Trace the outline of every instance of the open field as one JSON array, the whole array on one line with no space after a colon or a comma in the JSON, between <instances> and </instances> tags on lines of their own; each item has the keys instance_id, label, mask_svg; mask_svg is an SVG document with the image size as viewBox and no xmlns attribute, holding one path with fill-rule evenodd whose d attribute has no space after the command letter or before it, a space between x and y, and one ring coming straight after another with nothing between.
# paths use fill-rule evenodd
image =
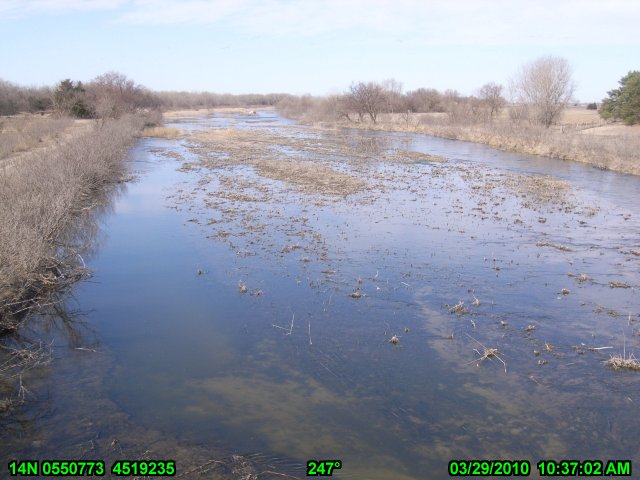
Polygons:
<instances>
[{"instance_id":1,"label":"open field","mask_svg":"<svg viewBox=\"0 0 640 480\"><path fill-rule=\"evenodd\" d=\"M606 123L600 116L597 110L589 110L584 107L574 106L569 106L562 113L558 123L561 125L603 125ZM508 109L506 113L508 114Z\"/></svg>"}]
</instances>

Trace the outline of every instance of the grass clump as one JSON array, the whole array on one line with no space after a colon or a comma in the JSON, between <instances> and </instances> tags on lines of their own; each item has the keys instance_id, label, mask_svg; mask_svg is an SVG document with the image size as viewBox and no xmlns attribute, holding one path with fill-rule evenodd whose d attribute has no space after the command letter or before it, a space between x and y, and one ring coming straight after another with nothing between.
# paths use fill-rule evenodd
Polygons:
<instances>
[{"instance_id":1,"label":"grass clump","mask_svg":"<svg viewBox=\"0 0 640 480\"><path fill-rule=\"evenodd\" d=\"M173 139L177 138L181 136L181 131L178 129L170 127L153 126L143 129L139 136L145 137L162 138L169 139Z\"/></svg>"},{"instance_id":2,"label":"grass clump","mask_svg":"<svg viewBox=\"0 0 640 480\"><path fill-rule=\"evenodd\" d=\"M620 370L622 369L627 370L640 371L640 362L633 353L626 355L626 336L623 345L623 351L622 355L618 354L616 355L612 355L609 360L606 361L605 364L615 370ZM629 321L631 321L631 315L629 312Z\"/></svg>"},{"instance_id":3,"label":"grass clump","mask_svg":"<svg viewBox=\"0 0 640 480\"><path fill-rule=\"evenodd\" d=\"M633 354L625 355L627 354L618 355L612 355L609 360L606 361L605 364L615 370L627 369L628 370L640 371L640 362Z\"/></svg>"}]
</instances>

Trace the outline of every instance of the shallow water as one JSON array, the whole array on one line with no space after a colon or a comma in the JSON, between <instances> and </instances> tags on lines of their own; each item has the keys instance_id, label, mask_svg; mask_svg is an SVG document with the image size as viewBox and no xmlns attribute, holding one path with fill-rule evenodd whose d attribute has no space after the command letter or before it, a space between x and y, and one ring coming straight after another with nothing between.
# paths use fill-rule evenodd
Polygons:
<instances>
[{"instance_id":1,"label":"shallow water","mask_svg":"<svg viewBox=\"0 0 640 480\"><path fill-rule=\"evenodd\" d=\"M212 459L238 453L264 466L256 475L271 469L304 478L307 459L342 459L339 477L370 479L445 478L449 460L467 458L546 459L640 459L639 434L640 374L613 370L603 365L611 353L638 351L640 260L631 250L640 251L640 179L567 162L500 152L484 146L415 135L347 130L314 130L285 121L266 111L253 118L231 115L179 119L173 126L192 133L212 128L260 129L287 141L273 155L311 159L367 181L368 189L343 197L302 190L294 185L260 175L250 162L198 165L208 154L189 139L143 139L131 150L132 166L139 178L115 199L114 211L104 216L96 254L90 260L94 278L77 286L66 308L75 314L66 322L45 318L33 325L54 339L55 363L30 378L33 396L15 419L3 419L1 458L104 458L176 456L179 474ZM394 151L413 151L446 157L447 162L379 160ZM535 189L528 180L549 176L546 193ZM500 356L480 360L485 348L497 348ZM630 288L611 288L610 282L622 282Z\"/></svg>"}]
</instances>

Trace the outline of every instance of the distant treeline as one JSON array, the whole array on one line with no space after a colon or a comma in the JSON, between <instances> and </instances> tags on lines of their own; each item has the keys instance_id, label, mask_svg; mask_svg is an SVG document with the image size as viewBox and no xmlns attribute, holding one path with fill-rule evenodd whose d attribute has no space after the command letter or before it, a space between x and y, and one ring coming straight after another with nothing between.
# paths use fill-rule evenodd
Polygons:
<instances>
[{"instance_id":1,"label":"distant treeline","mask_svg":"<svg viewBox=\"0 0 640 480\"><path fill-rule=\"evenodd\" d=\"M34 88L36 87L22 87L12 83L0 79L0 115L14 115L21 112L29 112L33 113L50 109L52 106L52 89L48 87Z\"/></svg>"},{"instance_id":2,"label":"distant treeline","mask_svg":"<svg viewBox=\"0 0 640 480\"><path fill-rule=\"evenodd\" d=\"M174 109L187 108L191 109L198 108L230 107L243 106L274 106L284 99L291 96L288 94L277 93L265 94L221 94L209 92L166 91L165 91L155 92L161 104L166 109Z\"/></svg>"},{"instance_id":3,"label":"distant treeline","mask_svg":"<svg viewBox=\"0 0 640 480\"><path fill-rule=\"evenodd\" d=\"M126 113L154 110L189 109L247 106L277 106L283 114L293 117L309 116L313 119L346 118L362 121L366 117L375 123L379 113L428 112L445 112L450 115L494 117L505 103L500 85L488 84L480 89L477 96L465 96L454 90L440 91L434 89L420 88L403 94L401 84L393 79L378 83L355 83L343 94L323 97L297 96L282 93L233 95L208 92L166 91L152 91L120 73L108 72L88 82L66 79L51 87L30 88L0 80L0 115L14 115L22 112L35 113L48 111L79 118L117 118Z\"/></svg>"},{"instance_id":4,"label":"distant treeline","mask_svg":"<svg viewBox=\"0 0 640 480\"><path fill-rule=\"evenodd\" d=\"M51 87L24 87L0 79L0 115L14 115L21 113L55 112L64 115L80 118L118 118L126 113L133 113L143 110L157 110L207 108L226 106L274 106L290 95L284 94L246 94L236 95L207 92L165 91L153 91L116 72L108 72L88 82L66 79Z\"/></svg>"},{"instance_id":5,"label":"distant treeline","mask_svg":"<svg viewBox=\"0 0 640 480\"><path fill-rule=\"evenodd\" d=\"M381 82L355 82L342 94L320 97L306 96L287 96L278 105L279 112L288 117L310 121L343 119L360 122L367 120L376 124L380 114L391 113L399 114L416 113L441 113L456 121L467 120L493 120L507 103L502 94L503 86L493 83L488 83L480 88L475 95L465 96L455 90L448 90L441 92L432 88L421 88L403 93L401 83L392 79Z\"/></svg>"}]
</instances>

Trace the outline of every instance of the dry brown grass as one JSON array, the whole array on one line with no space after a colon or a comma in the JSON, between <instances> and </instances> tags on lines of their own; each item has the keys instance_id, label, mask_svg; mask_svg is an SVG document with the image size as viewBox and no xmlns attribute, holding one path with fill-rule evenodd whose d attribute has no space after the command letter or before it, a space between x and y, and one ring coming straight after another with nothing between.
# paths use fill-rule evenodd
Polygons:
<instances>
[{"instance_id":1,"label":"dry brown grass","mask_svg":"<svg viewBox=\"0 0 640 480\"><path fill-rule=\"evenodd\" d=\"M249 115L255 110L251 108L241 107L217 107L213 108L189 109L171 110L163 113L164 116L170 118L188 116L204 116L214 114L236 114ZM259 107L263 110L271 108L269 107Z\"/></svg>"},{"instance_id":2,"label":"dry brown grass","mask_svg":"<svg viewBox=\"0 0 640 480\"><path fill-rule=\"evenodd\" d=\"M564 245L550 242L542 241L538 241L540 242L536 242L536 246L541 247L549 247L557 249L561 251L564 251L569 252L573 251L571 248Z\"/></svg>"},{"instance_id":3,"label":"dry brown grass","mask_svg":"<svg viewBox=\"0 0 640 480\"><path fill-rule=\"evenodd\" d=\"M243 164L252 165L261 176L291 184L306 192L346 196L367 188L366 182L354 175L340 171L320 162L289 158L283 155L282 148L294 148L307 153L325 151L326 146L320 146L286 136L283 132L275 132L271 130L231 128L219 128L196 133L189 138L197 148L196 152L201 153L205 151L216 155L203 161L207 167Z\"/></svg>"},{"instance_id":4,"label":"dry brown grass","mask_svg":"<svg viewBox=\"0 0 640 480\"><path fill-rule=\"evenodd\" d=\"M567 107L561 115L559 122L562 125L604 125L605 121L600 116L597 110L589 110L583 107Z\"/></svg>"},{"instance_id":5,"label":"dry brown grass","mask_svg":"<svg viewBox=\"0 0 640 480\"><path fill-rule=\"evenodd\" d=\"M467 334L466 335L472 340L482 347L482 351L475 349L473 350L480 356L476 359L469 363L475 362L478 367L485 360L491 360L495 359L502 363L504 368L504 372L507 373L506 363L501 357L503 354L496 348L486 347L480 342L476 339Z\"/></svg>"},{"instance_id":6,"label":"dry brown grass","mask_svg":"<svg viewBox=\"0 0 640 480\"><path fill-rule=\"evenodd\" d=\"M204 108L200 109L187 109L173 110L162 113L164 117L172 118L173 117L191 116L200 115L208 115L214 112L214 109L210 108Z\"/></svg>"},{"instance_id":7,"label":"dry brown grass","mask_svg":"<svg viewBox=\"0 0 640 480\"><path fill-rule=\"evenodd\" d=\"M22 115L14 117L0 117L0 159L6 158L16 153L27 151L36 147L41 146L61 136L70 127L74 125L74 120L70 118L66 117L31 115Z\"/></svg>"},{"instance_id":8,"label":"dry brown grass","mask_svg":"<svg viewBox=\"0 0 640 480\"><path fill-rule=\"evenodd\" d=\"M640 176L640 128L605 124L597 120L597 112L573 110L566 112L561 124L548 129L524 121L517 123L510 120L506 111L494 122L481 122L461 121L452 123L446 114L438 113L411 114L408 122L405 114L381 114L377 124L350 122L343 120L332 124L346 127L392 131L407 131L457 140L486 144L502 150L574 161L593 165L598 168L612 170Z\"/></svg>"},{"instance_id":9,"label":"dry brown grass","mask_svg":"<svg viewBox=\"0 0 640 480\"><path fill-rule=\"evenodd\" d=\"M264 160L256 164L258 172L263 176L297 185L306 191L337 195L349 195L365 188L366 183L360 179L351 175L337 171L317 163L299 160Z\"/></svg>"},{"instance_id":10,"label":"dry brown grass","mask_svg":"<svg viewBox=\"0 0 640 480\"><path fill-rule=\"evenodd\" d=\"M622 124L611 124L583 129L580 133L584 135L590 135L610 137L626 138L631 140L640 137L640 125L629 126Z\"/></svg>"},{"instance_id":11,"label":"dry brown grass","mask_svg":"<svg viewBox=\"0 0 640 480\"><path fill-rule=\"evenodd\" d=\"M627 355L629 356L617 354L619 355L613 355L610 359L606 361L606 365L616 370L625 369L629 370L640 371L640 361L632 354Z\"/></svg>"},{"instance_id":12,"label":"dry brown grass","mask_svg":"<svg viewBox=\"0 0 640 480\"><path fill-rule=\"evenodd\" d=\"M98 203L106 186L122 177L124 154L134 135L142 126L143 120L137 117L127 116L117 121L109 122L69 141L44 149L37 149L23 156L8 168L0 169L0 333L14 330L30 308L46 300L48 293L79 277L74 272L81 261L76 252L80 232L71 228L77 221L88 215L92 207Z\"/></svg>"},{"instance_id":13,"label":"dry brown grass","mask_svg":"<svg viewBox=\"0 0 640 480\"><path fill-rule=\"evenodd\" d=\"M163 138L170 139L174 139L180 137L182 133L179 129L170 127L165 127L156 126L145 128L140 134L140 136L145 137Z\"/></svg>"}]
</instances>

